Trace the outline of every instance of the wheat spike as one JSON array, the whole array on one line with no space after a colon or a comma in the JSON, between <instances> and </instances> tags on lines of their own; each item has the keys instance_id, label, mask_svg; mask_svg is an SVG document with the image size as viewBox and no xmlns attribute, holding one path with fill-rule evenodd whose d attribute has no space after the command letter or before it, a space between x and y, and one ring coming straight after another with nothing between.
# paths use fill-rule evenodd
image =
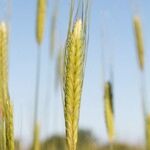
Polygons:
<instances>
[{"instance_id":1,"label":"wheat spike","mask_svg":"<svg viewBox=\"0 0 150 150\"><path fill-rule=\"evenodd\" d=\"M39 138L40 128L38 123L36 123L34 129L34 133L33 146L33 150L40 150L40 139Z\"/></svg>"},{"instance_id":2,"label":"wheat spike","mask_svg":"<svg viewBox=\"0 0 150 150\"><path fill-rule=\"evenodd\" d=\"M145 119L146 132L145 130L146 134L146 150L149 150L150 148L150 115L147 115Z\"/></svg>"},{"instance_id":3,"label":"wheat spike","mask_svg":"<svg viewBox=\"0 0 150 150\"><path fill-rule=\"evenodd\" d=\"M65 95L65 106L64 110L65 116L66 136L66 139L68 150L76 150L76 146L78 137L78 126L79 116L80 104L82 89L83 77L84 57L84 52L83 35L83 31L82 20L78 19L80 20L77 20L74 26L72 31L69 35L68 40L67 38L66 49L65 62L66 60L65 69L64 93Z\"/></svg>"},{"instance_id":4,"label":"wheat spike","mask_svg":"<svg viewBox=\"0 0 150 150\"><path fill-rule=\"evenodd\" d=\"M8 84L8 74L7 67L8 69L7 59L8 55L7 57L8 49L8 31L6 23L2 22L0 25L0 67L1 65L0 72L0 98L2 102L5 99L3 98L7 96Z\"/></svg>"},{"instance_id":5,"label":"wheat spike","mask_svg":"<svg viewBox=\"0 0 150 150\"><path fill-rule=\"evenodd\" d=\"M138 56L139 64L142 71L144 68L144 46L143 39L142 30L142 26L141 21L139 16L134 16L134 27L135 33L136 43Z\"/></svg>"},{"instance_id":6,"label":"wheat spike","mask_svg":"<svg viewBox=\"0 0 150 150\"><path fill-rule=\"evenodd\" d=\"M5 132L3 132L3 138L4 144L3 142L3 147L9 150L14 150L14 136L13 131L14 133L13 122L13 110L12 105L11 105L9 96L8 91L8 73L7 69L8 69L7 63L8 43L8 29L6 23L2 22L0 25L0 67L1 65L0 73L0 77L1 81L0 86L0 97L2 100L2 112L4 123L5 126L4 126L3 130L5 130Z\"/></svg>"},{"instance_id":7,"label":"wheat spike","mask_svg":"<svg viewBox=\"0 0 150 150\"><path fill-rule=\"evenodd\" d=\"M37 25L36 29L37 27L36 31L36 35L37 43L40 45L42 43L44 31L45 22L46 10L46 0L38 0L37 16Z\"/></svg>"},{"instance_id":8,"label":"wheat spike","mask_svg":"<svg viewBox=\"0 0 150 150\"><path fill-rule=\"evenodd\" d=\"M5 109L7 97L8 97L8 82L7 61L8 45L8 30L7 26L5 22L1 22L0 25L0 101L1 109L2 121L1 119L2 127L2 135L1 133L2 139L2 146L4 150L6 150L6 141L7 143L6 138L7 140L6 135L6 112L7 110Z\"/></svg>"},{"instance_id":9,"label":"wheat spike","mask_svg":"<svg viewBox=\"0 0 150 150\"><path fill-rule=\"evenodd\" d=\"M105 118L107 130L108 136L111 143L114 137L115 130L114 129L114 118L113 103L112 88L112 86L110 82L106 82L105 84L104 91L104 102L105 114Z\"/></svg>"}]
</instances>

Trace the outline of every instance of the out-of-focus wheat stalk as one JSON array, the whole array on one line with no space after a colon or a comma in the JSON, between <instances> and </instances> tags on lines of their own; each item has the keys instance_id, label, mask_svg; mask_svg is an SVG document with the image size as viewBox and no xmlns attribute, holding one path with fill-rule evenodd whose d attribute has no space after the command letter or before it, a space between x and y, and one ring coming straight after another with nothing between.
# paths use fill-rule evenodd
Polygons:
<instances>
[{"instance_id":1,"label":"out-of-focus wheat stalk","mask_svg":"<svg viewBox=\"0 0 150 150\"><path fill-rule=\"evenodd\" d=\"M43 39L44 29L45 24L46 10L47 0L38 0L37 18L36 34L37 43L40 45L41 45Z\"/></svg>"},{"instance_id":2,"label":"out-of-focus wheat stalk","mask_svg":"<svg viewBox=\"0 0 150 150\"><path fill-rule=\"evenodd\" d=\"M107 130L108 135L110 142L110 144L113 140L115 132L114 123L114 118L113 103L113 99L112 90L112 86L110 82L106 82L105 84L104 91L104 99L105 115L105 119Z\"/></svg>"},{"instance_id":3,"label":"out-of-focus wheat stalk","mask_svg":"<svg viewBox=\"0 0 150 150\"><path fill-rule=\"evenodd\" d=\"M6 97L7 81L7 57L6 59L7 55L7 47L8 43L7 38L7 33L8 35L7 30L6 24L5 22L1 22L0 25L0 67L1 65L0 70L0 96L1 118L1 145L2 149L6 150L6 134L5 125L4 106L5 101Z\"/></svg>"},{"instance_id":4,"label":"out-of-focus wheat stalk","mask_svg":"<svg viewBox=\"0 0 150 150\"><path fill-rule=\"evenodd\" d=\"M7 26L5 22L2 22L0 25L0 61L1 65L0 72L0 88L1 92L0 92L1 94L0 95L1 101L4 101L4 99L7 95L8 91L8 71L7 73L8 66L7 61L8 45L8 30Z\"/></svg>"},{"instance_id":5,"label":"out-of-focus wheat stalk","mask_svg":"<svg viewBox=\"0 0 150 150\"><path fill-rule=\"evenodd\" d=\"M133 22L134 22L135 37L136 39L137 53L138 55L139 65L142 71L144 68L144 45L143 41L142 26L141 21L139 16L134 16Z\"/></svg>"},{"instance_id":6,"label":"out-of-focus wheat stalk","mask_svg":"<svg viewBox=\"0 0 150 150\"><path fill-rule=\"evenodd\" d=\"M47 4L47 0L38 0L37 11L37 16L36 31L36 38L38 45L41 45L43 40L44 31L45 27L46 9ZM34 127L35 127L37 123L38 113L38 109L39 97L40 81L41 65L41 53L40 48L42 47L39 47L39 49L37 53L37 57L36 72L36 79L35 94L35 98L34 119Z\"/></svg>"},{"instance_id":7,"label":"out-of-focus wheat stalk","mask_svg":"<svg viewBox=\"0 0 150 150\"><path fill-rule=\"evenodd\" d=\"M134 25L135 34L137 50L138 56L139 66L141 71L144 71L145 64L144 60L145 62L144 53L145 53L144 50L144 42L142 28L142 24L140 16L136 15L135 15L133 19ZM145 96L146 98L146 94L145 91L146 93L145 79L144 72L141 72L141 89L142 103L143 115L145 119L145 123L146 145L146 149L149 150L150 148L150 129L149 131L150 127L150 116L147 116L146 103L145 98L146 100Z\"/></svg>"},{"instance_id":8,"label":"out-of-focus wheat stalk","mask_svg":"<svg viewBox=\"0 0 150 150\"><path fill-rule=\"evenodd\" d=\"M3 146L2 146L4 150L6 149L10 150L14 150L14 136L13 119L13 112L12 103L11 105L8 89L8 74L7 70L8 68L7 64L8 42L8 28L5 22L1 22L3 23L0 23L0 67L0 98L2 102L1 106L2 108L3 127L2 137L3 141Z\"/></svg>"},{"instance_id":9,"label":"out-of-focus wheat stalk","mask_svg":"<svg viewBox=\"0 0 150 150\"><path fill-rule=\"evenodd\" d=\"M150 115L146 115L148 116L145 116L145 128L146 130L145 129L146 135L146 150L150 150Z\"/></svg>"},{"instance_id":10,"label":"out-of-focus wheat stalk","mask_svg":"<svg viewBox=\"0 0 150 150\"><path fill-rule=\"evenodd\" d=\"M57 88L59 84L60 85L62 86L63 72L64 72L63 67L64 69L63 63L64 65L63 61L64 62L63 58L64 60L63 55L64 57L63 53L64 51L62 49L61 47L57 58L56 67L56 73L55 78L56 76L55 81L55 88L57 92Z\"/></svg>"},{"instance_id":11,"label":"out-of-focus wheat stalk","mask_svg":"<svg viewBox=\"0 0 150 150\"><path fill-rule=\"evenodd\" d=\"M40 150L41 149L40 146L40 141L39 136L40 130L39 132L40 128L38 123L36 123L34 127L34 135L33 144L33 148L31 149L36 150Z\"/></svg>"},{"instance_id":12,"label":"out-of-focus wheat stalk","mask_svg":"<svg viewBox=\"0 0 150 150\"><path fill-rule=\"evenodd\" d=\"M56 1L58 2L55 2L55 6L53 10L53 13L51 19L51 27L50 42L50 52L51 56L53 56L55 48L56 37L57 25L58 11L58 6L59 0Z\"/></svg>"},{"instance_id":13,"label":"out-of-focus wheat stalk","mask_svg":"<svg viewBox=\"0 0 150 150\"><path fill-rule=\"evenodd\" d=\"M66 45L66 53L65 62L66 60L65 69L65 79L64 84L65 102L65 106L64 110L65 116L66 136L66 139L68 150L76 150L77 141L78 137L78 125L79 117L80 105L82 89L83 78L84 58L85 53L84 50L83 28L82 20L80 19L76 21L76 22L71 33L69 34Z\"/></svg>"}]
</instances>

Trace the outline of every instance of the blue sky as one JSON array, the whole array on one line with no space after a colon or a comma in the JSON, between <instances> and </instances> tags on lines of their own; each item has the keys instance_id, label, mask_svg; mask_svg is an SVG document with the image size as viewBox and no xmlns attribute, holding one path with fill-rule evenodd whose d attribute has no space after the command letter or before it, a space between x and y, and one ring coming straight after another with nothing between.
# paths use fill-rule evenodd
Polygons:
<instances>
[{"instance_id":1,"label":"blue sky","mask_svg":"<svg viewBox=\"0 0 150 150\"><path fill-rule=\"evenodd\" d=\"M81 106L80 127L84 129L90 129L97 137L107 143L107 135L104 120L102 79L108 79L109 65L111 59L110 54L113 54L114 69L114 99L115 109L116 131L116 139L128 142L143 142L144 136L143 123L140 94L140 73L137 61L135 43L133 31L132 20L134 13L133 9L134 7L133 3L135 0L122 1L118 0L93 0L92 3L91 15L90 38L86 69ZM15 124L15 133L16 137L22 136L25 140L30 140L32 135L32 131L34 100L35 72L35 66L37 50L39 50L36 43L35 34L36 12L37 0L12 0L12 14L10 22L11 26L9 62L9 76L10 92L11 98L14 104ZM48 3L46 25L43 44L41 48L42 60L42 66L40 88L40 97L39 120L41 123L41 138L45 138L46 136L50 136L55 133L64 133L64 124L61 95L59 90L56 94L54 89L55 61L50 60L49 51L50 23L50 19L53 8L53 1L49 0ZM150 54L150 28L149 30L150 23L149 14L150 4L150 0L139 0L136 2L142 21L144 38L145 50L145 66L146 87L147 97L147 107L150 111L149 93L148 92L150 88L150 81L149 77L150 73L149 69L150 61L149 62ZM64 1L60 0L57 37L57 48L64 44L66 36L68 16L69 0ZM103 77L102 52L105 56L105 66L106 78ZM102 31L104 28L105 40L102 37Z\"/></svg>"}]
</instances>

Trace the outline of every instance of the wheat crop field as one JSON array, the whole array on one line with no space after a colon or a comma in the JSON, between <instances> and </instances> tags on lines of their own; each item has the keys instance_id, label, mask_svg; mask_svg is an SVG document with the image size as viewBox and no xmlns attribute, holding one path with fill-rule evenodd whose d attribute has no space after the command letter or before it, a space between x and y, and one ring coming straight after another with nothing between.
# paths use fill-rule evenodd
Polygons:
<instances>
[{"instance_id":1,"label":"wheat crop field","mask_svg":"<svg viewBox=\"0 0 150 150\"><path fill-rule=\"evenodd\" d=\"M0 0L0 150L150 150L150 67L150 8L150 0L144 0L65 0Z\"/></svg>"}]
</instances>

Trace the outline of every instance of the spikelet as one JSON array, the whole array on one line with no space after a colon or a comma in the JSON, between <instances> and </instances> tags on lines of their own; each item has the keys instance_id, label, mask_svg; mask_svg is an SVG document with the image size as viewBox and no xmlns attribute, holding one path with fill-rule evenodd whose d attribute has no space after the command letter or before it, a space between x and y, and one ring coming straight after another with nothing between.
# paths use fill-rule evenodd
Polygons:
<instances>
[{"instance_id":1,"label":"spikelet","mask_svg":"<svg viewBox=\"0 0 150 150\"><path fill-rule=\"evenodd\" d=\"M40 144L39 135L40 131L38 130L40 130L39 125L40 124L36 123L34 129L34 133L33 146L32 150L40 150Z\"/></svg>"},{"instance_id":2,"label":"spikelet","mask_svg":"<svg viewBox=\"0 0 150 150\"><path fill-rule=\"evenodd\" d=\"M43 39L44 29L45 23L46 9L46 0L38 0L37 16L37 21L36 32L36 36L37 42L40 46L41 44Z\"/></svg>"},{"instance_id":3,"label":"spikelet","mask_svg":"<svg viewBox=\"0 0 150 150\"><path fill-rule=\"evenodd\" d=\"M108 136L111 143L114 137L115 130L114 129L114 118L113 103L112 88L112 86L110 82L106 82L105 84L104 91L104 101L105 115L105 119L107 130Z\"/></svg>"},{"instance_id":4,"label":"spikelet","mask_svg":"<svg viewBox=\"0 0 150 150\"><path fill-rule=\"evenodd\" d=\"M76 150L77 141L78 137L78 127L79 115L81 96L82 91L83 75L84 61L84 57L85 51L84 53L83 34L83 27L82 20L78 19L76 22L71 33L69 34L66 45L65 65L65 73L64 88L65 102L64 113L65 117L66 135L66 141L68 150Z\"/></svg>"},{"instance_id":5,"label":"spikelet","mask_svg":"<svg viewBox=\"0 0 150 150\"><path fill-rule=\"evenodd\" d=\"M150 150L150 115L147 115L145 119L145 124L146 128L145 133L146 131L146 150Z\"/></svg>"},{"instance_id":6,"label":"spikelet","mask_svg":"<svg viewBox=\"0 0 150 150\"><path fill-rule=\"evenodd\" d=\"M139 65L142 71L144 68L144 45L143 41L142 28L141 21L139 16L135 16L134 19L134 26L135 34L137 49L138 58L139 62Z\"/></svg>"}]
</instances>

